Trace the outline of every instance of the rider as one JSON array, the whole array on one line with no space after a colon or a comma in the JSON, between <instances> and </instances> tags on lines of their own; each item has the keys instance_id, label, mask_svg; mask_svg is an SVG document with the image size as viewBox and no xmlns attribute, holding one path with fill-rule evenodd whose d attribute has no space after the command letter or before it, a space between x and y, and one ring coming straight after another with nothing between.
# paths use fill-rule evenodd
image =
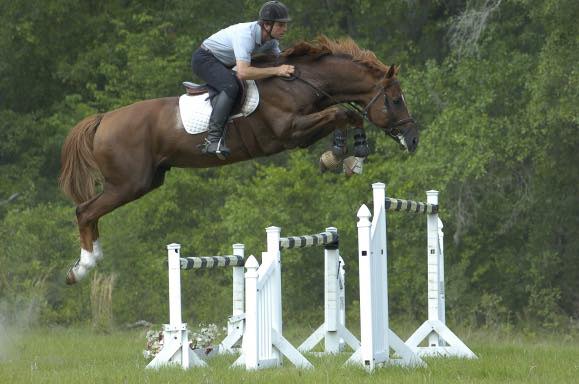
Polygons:
<instances>
[{"instance_id":1,"label":"rider","mask_svg":"<svg viewBox=\"0 0 579 384\"><path fill-rule=\"evenodd\" d=\"M252 54L261 53L272 53L279 56L280 50L278 40L283 37L287 29L287 23L291 21L287 7L279 1L267 1L261 8L259 14L259 21L235 24L219 31L205 40L192 56L192 71L218 92L211 101L213 108L209 123L208 134L202 149L203 153L216 155L222 159L229 155L229 151L224 142L224 129L240 89L237 79L242 80L256 80L276 76L289 77L294 71L294 67L290 65L282 65L275 67L258 68L250 65ZM236 65L236 72L230 69Z\"/></svg>"}]
</instances>

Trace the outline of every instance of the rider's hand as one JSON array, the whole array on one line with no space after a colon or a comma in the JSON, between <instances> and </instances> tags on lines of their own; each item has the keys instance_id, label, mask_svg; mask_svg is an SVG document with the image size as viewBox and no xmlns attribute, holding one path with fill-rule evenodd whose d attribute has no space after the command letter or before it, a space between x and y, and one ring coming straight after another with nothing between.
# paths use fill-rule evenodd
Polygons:
<instances>
[{"instance_id":1,"label":"rider's hand","mask_svg":"<svg viewBox=\"0 0 579 384\"><path fill-rule=\"evenodd\" d=\"M287 77L291 76L294 72L294 66L292 65L282 65L276 68L278 69L277 73L277 76Z\"/></svg>"}]
</instances>

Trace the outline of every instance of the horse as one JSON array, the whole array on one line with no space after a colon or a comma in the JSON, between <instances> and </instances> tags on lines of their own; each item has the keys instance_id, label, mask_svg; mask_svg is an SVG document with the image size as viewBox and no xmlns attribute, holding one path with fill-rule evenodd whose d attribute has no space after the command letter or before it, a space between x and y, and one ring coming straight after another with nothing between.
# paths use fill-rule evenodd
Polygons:
<instances>
[{"instance_id":1,"label":"horse","mask_svg":"<svg viewBox=\"0 0 579 384\"><path fill-rule=\"evenodd\" d=\"M264 58L251 65L270 66L286 63L295 66L296 74L289 79L273 77L256 81L260 94L260 103L250 116L236 119L226 135L232 154L224 160L202 154L200 147L206 134L189 134L184 129L179 110L179 96L145 100L111 111L85 118L70 131L63 145L61 159L60 189L77 204L76 214L81 246L80 256L67 272L66 282L70 285L80 281L103 257L99 236L98 222L101 217L119 207L139 198L163 184L165 173L172 167L189 167L193 168L214 167L271 155L296 147L305 148L338 129L345 130L349 127L363 127L364 118L393 138L409 152L414 152L418 144L418 127L408 110L397 75L398 67L384 65L372 51L360 48L351 38L335 40L322 36L310 42L301 42L283 51L278 58Z\"/></svg>"}]
</instances>

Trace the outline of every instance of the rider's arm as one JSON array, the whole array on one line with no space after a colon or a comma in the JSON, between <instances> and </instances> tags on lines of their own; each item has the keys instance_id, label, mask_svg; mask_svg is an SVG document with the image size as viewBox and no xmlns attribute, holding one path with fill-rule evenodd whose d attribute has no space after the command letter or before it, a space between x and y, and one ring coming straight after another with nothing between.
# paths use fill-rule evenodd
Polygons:
<instances>
[{"instance_id":1,"label":"rider's arm","mask_svg":"<svg viewBox=\"0 0 579 384\"><path fill-rule=\"evenodd\" d=\"M283 76L288 77L293 73L294 67L290 65L283 65L275 67L257 67L251 66L251 56L255 48L255 40L252 30L248 28L240 28L232 37L232 45L234 54L236 59L237 75L240 80L256 80L276 76ZM274 55L279 52L274 51ZM273 45L278 46L275 42Z\"/></svg>"},{"instance_id":2,"label":"rider's arm","mask_svg":"<svg viewBox=\"0 0 579 384\"><path fill-rule=\"evenodd\" d=\"M275 67L266 67L260 68L251 66L249 62L241 60L237 60L236 63L237 75L239 79L244 80L256 80L276 76L282 76L287 77L291 75L294 71L294 67L290 65L283 65Z\"/></svg>"}]
</instances>

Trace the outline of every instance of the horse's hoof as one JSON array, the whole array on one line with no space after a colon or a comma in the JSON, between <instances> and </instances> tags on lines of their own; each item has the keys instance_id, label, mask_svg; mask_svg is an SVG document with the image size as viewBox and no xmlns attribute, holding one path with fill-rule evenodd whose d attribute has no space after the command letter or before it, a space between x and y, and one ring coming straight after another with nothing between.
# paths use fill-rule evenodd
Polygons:
<instances>
[{"instance_id":1,"label":"horse's hoof","mask_svg":"<svg viewBox=\"0 0 579 384\"><path fill-rule=\"evenodd\" d=\"M66 278L66 284L69 285L73 285L77 282L71 267L71 269L68 272Z\"/></svg>"},{"instance_id":2,"label":"horse's hoof","mask_svg":"<svg viewBox=\"0 0 579 384\"><path fill-rule=\"evenodd\" d=\"M319 162L320 170L322 173L329 170L334 170L338 169L341 164L341 160L337 157L334 155L332 151L325 151L321 156Z\"/></svg>"},{"instance_id":3,"label":"horse's hoof","mask_svg":"<svg viewBox=\"0 0 579 384\"><path fill-rule=\"evenodd\" d=\"M362 174L363 170L363 166L364 158L359 158L352 156L350 156L345 159L343 163L343 172L344 172L346 176L351 176L357 174Z\"/></svg>"}]
</instances>

